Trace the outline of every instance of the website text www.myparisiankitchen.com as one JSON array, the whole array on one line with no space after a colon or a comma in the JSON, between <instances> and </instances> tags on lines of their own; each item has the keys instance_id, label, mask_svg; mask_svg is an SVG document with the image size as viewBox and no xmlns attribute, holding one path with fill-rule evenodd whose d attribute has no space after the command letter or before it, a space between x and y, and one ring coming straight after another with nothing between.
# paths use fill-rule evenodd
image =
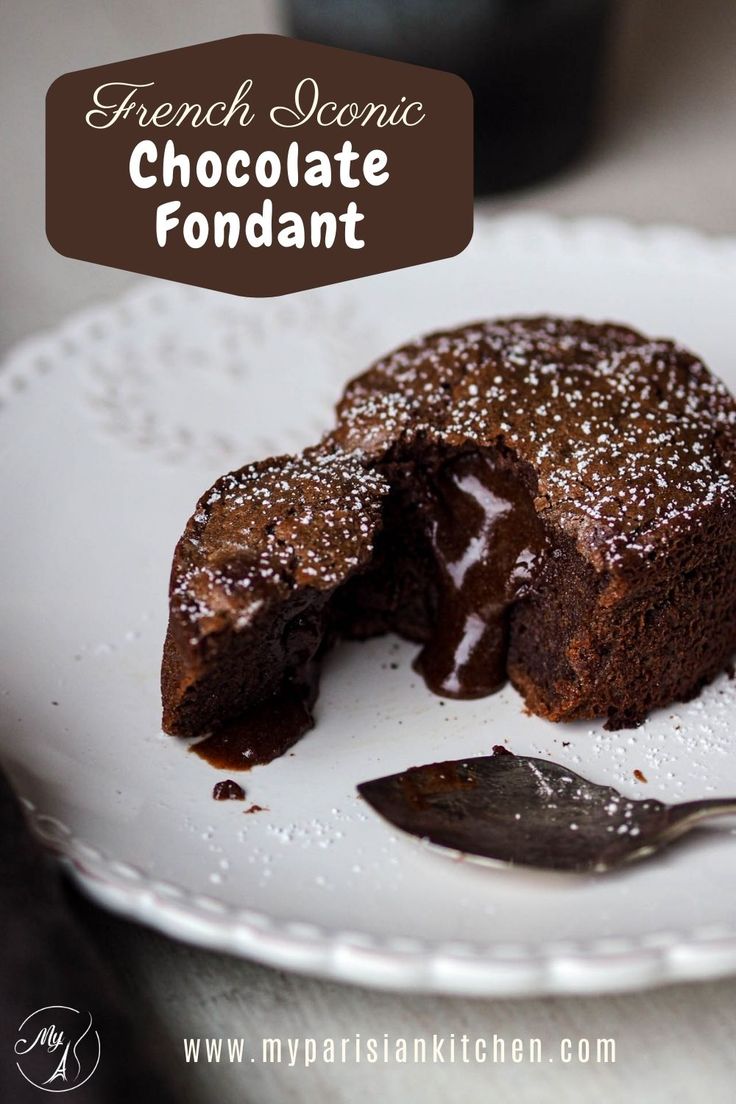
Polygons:
<instances>
[{"instance_id":1,"label":"website text www.myparisiankitchen.com","mask_svg":"<svg viewBox=\"0 0 736 1104\"><path fill-rule=\"evenodd\" d=\"M352 1035L341 1037L265 1037L251 1042L242 1037L183 1037L184 1060L188 1064L251 1063L307 1068L314 1065L383 1064L533 1064L546 1063L603 1065L616 1063L616 1040L611 1037L563 1037L543 1044L540 1038L505 1037L497 1034L482 1036L450 1033L417 1037Z\"/></svg>"}]
</instances>

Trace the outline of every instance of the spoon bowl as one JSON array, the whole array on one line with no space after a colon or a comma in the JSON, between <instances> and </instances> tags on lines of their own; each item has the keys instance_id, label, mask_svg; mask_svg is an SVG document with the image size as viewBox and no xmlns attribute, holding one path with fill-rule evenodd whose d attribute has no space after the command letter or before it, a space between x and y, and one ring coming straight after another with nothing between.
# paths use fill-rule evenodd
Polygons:
<instances>
[{"instance_id":1,"label":"spoon bowl","mask_svg":"<svg viewBox=\"0 0 736 1104\"><path fill-rule=\"evenodd\" d=\"M565 767L547 760L515 755L501 748L494 755L430 764L360 784L357 790L375 811L395 827L432 844L486 863L528 866L548 870L601 873L647 857L712 817L736 813L736 798L719 798L669 805L655 799L631 800L612 787L595 784Z\"/></svg>"}]
</instances>

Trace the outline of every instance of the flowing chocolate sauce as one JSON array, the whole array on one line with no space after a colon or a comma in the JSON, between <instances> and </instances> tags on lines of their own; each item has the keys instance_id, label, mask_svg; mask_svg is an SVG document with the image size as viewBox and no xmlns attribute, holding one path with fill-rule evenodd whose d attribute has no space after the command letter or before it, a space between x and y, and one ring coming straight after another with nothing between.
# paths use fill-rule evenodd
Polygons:
<instances>
[{"instance_id":1,"label":"flowing chocolate sauce","mask_svg":"<svg viewBox=\"0 0 736 1104\"><path fill-rule=\"evenodd\" d=\"M423 485L420 506L429 542L428 555L434 559L439 588L437 615L431 636L414 664L433 693L450 698L479 698L495 692L505 681L508 610L531 580L545 545L544 533L529 496L516 474L496 466L488 455L474 450L443 462ZM218 769L246 770L277 758L313 726L315 639L313 629L307 625L300 634L293 629L292 663L303 672L284 692L251 708L249 712L192 747L192 751Z\"/></svg>"},{"instance_id":2,"label":"flowing chocolate sauce","mask_svg":"<svg viewBox=\"0 0 736 1104\"><path fill-rule=\"evenodd\" d=\"M490 457L475 451L446 462L434 477L428 516L429 536L438 569L440 591L436 622L431 639L424 646L414 665L433 693L452 698L478 698L492 693L504 683L507 646L507 611L530 582L545 545L544 532L529 495L517 476L495 467Z\"/></svg>"},{"instance_id":3,"label":"flowing chocolate sauce","mask_svg":"<svg viewBox=\"0 0 736 1104\"><path fill-rule=\"evenodd\" d=\"M269 699L252 708L245 716L231 723L194 745L189 749L213 766L223 770L248 770L253 766L267 763L281 755L314 725L309 689L301 686L292 688L278 697Z\"/></svg>"}]
</instances>

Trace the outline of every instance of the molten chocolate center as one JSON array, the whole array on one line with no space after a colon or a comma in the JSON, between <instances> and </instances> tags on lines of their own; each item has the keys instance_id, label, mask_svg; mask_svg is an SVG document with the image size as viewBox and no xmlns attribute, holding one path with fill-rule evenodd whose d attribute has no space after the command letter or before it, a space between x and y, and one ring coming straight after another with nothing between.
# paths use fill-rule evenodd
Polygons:
<instances>
[{"instance_id":1,"label":"molten chocolate center","mask_svg":"<svg viewBox=\"0 0 736 1104\"><path fill-rule=\"evenodd\" d=\"M391 570L398 570L398 581L380 567L375 575L360 576L360 586L373 579L361 599L372 607L389 606L378 631L393 628L408 636L426 641L415 664L430 689L439 695L455 698L479 698L495 692L505 681L509 608L531 582L545 545L545 537L530 496L516 472L510 472L501 461L476 450L428 463L422 472L414 472L404 491L404 504L387 522L392 542ZM281 755L314 724L311 709L316 693L316 659L324 629L320 615L315 619L297 617L283 629L291 676L281 689L191 749L220 769L245 770ZM424 592L423 615L414 617L409 607L419 591ZM420 634L409 631L415 623L421 625Z\"/></svg>"},{"instance_id":2,"label":"molten chocolate center","mask_svg":"<svg viewBox=\"0 0 736 1104\"><path fill-rule=\"evenodd\" d=\"M488 455L470 452L446 463L433 478L432 502L427 504L427 526L439 576L439 599L436 622L431 637L416 660L416 667L434 693L453 698L478 698L494 692L504 682L507 644L507 611L528 585L545 545L544 533L529 495L517 477L496 468Z\"/></svg>"}]
</instances>

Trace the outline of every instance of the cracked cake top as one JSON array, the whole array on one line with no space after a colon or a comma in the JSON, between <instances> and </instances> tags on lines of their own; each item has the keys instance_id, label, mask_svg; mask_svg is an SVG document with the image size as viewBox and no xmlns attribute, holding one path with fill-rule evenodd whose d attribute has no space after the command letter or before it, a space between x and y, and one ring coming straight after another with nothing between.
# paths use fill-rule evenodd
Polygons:
<instances>
[{"instance_id":1,"label":"cracked cake top","mask_svg":"<svg viewBox=\"0 0 736 1104\"><path fill-rule=\"evenodd\" d=\"M349 573L369 561L382 495L389 489L381 476L365 466L359 453L345 454L341 450L316 447L294 457L282 456L254 463L221 477L202 497L178 545L172 573L171 609L201 637L224 626L237 610L238 628L244 628L260 609L266 595L287 597L297 586L329 591Z\"/></svg>"}]
</instances>

